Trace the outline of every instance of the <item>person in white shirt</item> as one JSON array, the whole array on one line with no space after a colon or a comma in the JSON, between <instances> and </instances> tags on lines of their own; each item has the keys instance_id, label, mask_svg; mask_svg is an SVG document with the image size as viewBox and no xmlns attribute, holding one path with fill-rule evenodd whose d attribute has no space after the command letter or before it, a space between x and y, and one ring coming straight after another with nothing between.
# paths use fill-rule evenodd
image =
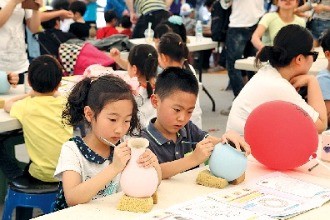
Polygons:
<instances>
[{"instance_id":1,"label":"person in white shirt","mask_svg":"<svg viewBox=\"0 0 330 220\"><path fill-rule=\"evenodd\" d=\"M250 40L259 20L264 14L264 0L232 0L232 11L230 17L229 28L227 34L226 44L227 48L227 68L231 86L235 97L239 94L244 85L241 71L234 68L235 62L237 59L241 59L248 44L252 50L249 55L255 55L255 52Z\"/></svg>"},{"instance_id":2,"label":"person in white shirt","mask_svg":"<svg viewBox=\"0 0 330 220\"><path fill-rule=\"evenodd\" d=\"M269 62L257 72L253 78L248 82L234 101L228 118L226 130L233 130L243 135L246 121L251 112L260 105L267 102L277 100L286 101L295 104L304 110L313 120L319 133L325 130L327 123L327 118L326 107L322 97L321 89L315 76L307 74L314 60L316 60L318 53L313 51L313 37L307 29L298 25L291 24L282 28L278 33L274 40L274 46L266 46L257 54L257 62ZM303 87L307 87L307 101L297 92Z\"/></svg>"},{"instance_id":3,"label":"person in white shirt","mask_svg":"<svg viewBox=\"0 0 330 220\"><path fill-rule=\"evenodd\" d=\"M39 29L40 23L40 13L38 10L24 9L22 8L22 4L23 0L0 0L0 34L1 38L0 51L0 70L8 72L13 72L18 74L26 72L28 69L29 63L27 54L26 50L25 35L25 29L24 20L28 28L32 33L36 33ZM42 0L35 0L35 3L39 4L39 6L42 6ZM21 79L24 79L23 73ZM24 80L20 80L21 83Z\"/></svg>"}]
</instances>

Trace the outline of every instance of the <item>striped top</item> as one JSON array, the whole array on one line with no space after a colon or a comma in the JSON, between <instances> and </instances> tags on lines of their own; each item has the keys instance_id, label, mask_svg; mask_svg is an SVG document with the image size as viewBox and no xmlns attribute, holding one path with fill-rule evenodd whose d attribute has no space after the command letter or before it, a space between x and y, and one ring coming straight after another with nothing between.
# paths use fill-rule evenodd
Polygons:
<instances>
[{"instance_id":1,"label":"striped top","mask_svg":"<svg viewBox=\"0 0 330 220\"><path fill-rule=\"evenodd\" d=\"M135 0L134 3L134 5L138 14L144 14L144 15L149 13L153 11L160 10L166 10L166 5L164 0Z\"/></svg>"}]
</instances>

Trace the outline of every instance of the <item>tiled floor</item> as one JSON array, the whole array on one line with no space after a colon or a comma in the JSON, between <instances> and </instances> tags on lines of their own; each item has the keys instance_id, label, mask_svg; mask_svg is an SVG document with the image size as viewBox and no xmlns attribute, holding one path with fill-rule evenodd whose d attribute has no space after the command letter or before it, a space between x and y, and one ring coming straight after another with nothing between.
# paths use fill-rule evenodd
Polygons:
<instances>
[{"instance_id":1,"label":"tiled floor","mask_svg":"<svg viewBox=\"0 0 330 220\"><path fill-rule=\"evenodd\" d=\"M202 90L200 93L200 104L203 111L202 119L203 125L203 129L210 132L210 134L216 136L220 137L224 133L227 119L227 116L224 116L219 113L221 109L225 109L229 107L233 99L233 95L231 91L224 91L228 83L228 76L223 72L215 74L203 74L203 84L207 89L214 99L216 104L216 111L212 113L211 101ZM28 161L27 152L23 144L16 146L16 157L20 160L24 161ZM3 204L0 204L0 216L2 216Z\"/></svg>"}]
</instances>

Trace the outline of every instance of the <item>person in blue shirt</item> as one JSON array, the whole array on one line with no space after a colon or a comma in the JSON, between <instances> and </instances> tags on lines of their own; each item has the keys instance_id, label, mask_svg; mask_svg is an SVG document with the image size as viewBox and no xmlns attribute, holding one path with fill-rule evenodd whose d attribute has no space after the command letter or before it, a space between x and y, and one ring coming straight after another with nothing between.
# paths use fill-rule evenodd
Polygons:
<instances>
[{"instance_id":1,"label":"person in blue shirt","mask_svg":"<svg viewBox=\"0 0 330 220\"><path fill-rule=\"evenodd\" d=\"M326 105L328 120L328 127L330 127L330 30L328 30L321 40L321 45L323 49L325 56L325 57L328 61L328 65L327 68L320 71L317 76L318 81L321 89L322 95Z\"/></svg>"},{"instance_id":2,"label":"person in blue shirt","mask_svg":"<svg viewBox=\"0 0 330 220\"><path fill-rule=\"evenodd\" d=\"M126 4L124 0L107 0L107 3L104 10L106 11L110 10L114 10L119 18L119 20L122 16L126 15L129 15L129 12L127 8Z\"/></svg>"}]
</instances>

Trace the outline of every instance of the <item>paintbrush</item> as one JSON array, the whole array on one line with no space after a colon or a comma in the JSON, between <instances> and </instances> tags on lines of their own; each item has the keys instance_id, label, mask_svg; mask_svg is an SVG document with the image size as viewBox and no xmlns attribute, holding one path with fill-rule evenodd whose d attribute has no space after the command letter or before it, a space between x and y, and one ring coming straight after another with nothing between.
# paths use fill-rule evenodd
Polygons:
<instances>
[{"instance_id":1,"label":"paintbrush","mask_svg":"<svg viewBox=\"0 0 330 220\"><path fill-rule=\"evenodd\" d=\"M116 145L104 138L100 136L99 138L105 143L110 146L114 147L115 149Z\"/></svg>"}]
</instances>

